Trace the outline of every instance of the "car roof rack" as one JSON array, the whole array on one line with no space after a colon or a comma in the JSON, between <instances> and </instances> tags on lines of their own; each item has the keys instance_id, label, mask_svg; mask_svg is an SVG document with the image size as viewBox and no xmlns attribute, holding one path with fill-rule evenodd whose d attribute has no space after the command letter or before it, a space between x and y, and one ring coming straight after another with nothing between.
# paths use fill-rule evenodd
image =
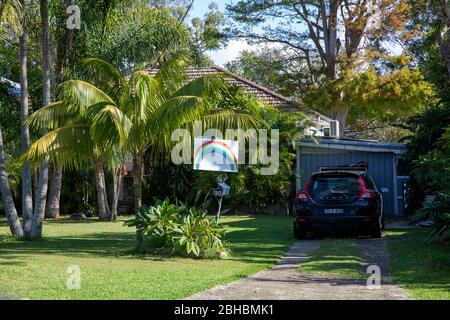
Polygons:
<instances>
[{"instance_id":1,"label":"car roof rack","mask_svg":"<svg viewBox=\"0 0 450 320\"><path fill-rule=\"evenodd\" d=\"M322 172L343 171L350 171L367 172L369 167L368 162L363 161L354 164L335 166L324 166L319 168L319 171Z\"/></svg>"}]
</instances>

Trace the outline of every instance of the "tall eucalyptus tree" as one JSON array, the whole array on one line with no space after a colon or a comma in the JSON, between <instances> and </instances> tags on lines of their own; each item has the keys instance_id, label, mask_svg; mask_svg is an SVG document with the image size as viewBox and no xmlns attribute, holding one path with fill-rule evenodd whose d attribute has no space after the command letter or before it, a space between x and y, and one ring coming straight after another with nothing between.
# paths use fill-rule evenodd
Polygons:
<instances>
[{"instance_id":1,"label":"tall eucalyptus tree","mask_svg":"<svg viewBox=\"0 0 450 320\"><path fill-rule=\"evenodd\" d=\"M345 101L345 92L338 90L334 90L336 80L343 79L342 75L349 71L355 72L360 71L357 62L371 57L370 51L380 55L384 49L379 45L385 41L390 41L390 35L399 32L404 31L410 5L408 0L360 0L356 1L348 0L285 0L281 1L271 0L262 1L258 0L242 0L227 5L228 15L234 20L227 32L231 38L245 38L258 42L277 46L283 48L285 59L295 59L297 63L301 63L309 67L311 72L315 72L318 64L321 71L320 84L324 84L333 99L329 106L329 114L341 123L342 127L346 126L350 111Z\"/></svg>"}]
</instances>

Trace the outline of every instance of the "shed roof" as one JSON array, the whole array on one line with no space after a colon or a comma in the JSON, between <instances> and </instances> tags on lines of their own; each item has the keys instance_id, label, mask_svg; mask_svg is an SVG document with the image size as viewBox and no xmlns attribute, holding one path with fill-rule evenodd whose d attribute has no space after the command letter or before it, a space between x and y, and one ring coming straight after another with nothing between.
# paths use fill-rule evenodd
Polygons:
<instances>
[{"instance_id":1,"label":"shed roof","mask_svg":"<svg viewBox=\"0 0 450 320\"><path fill-rule=\"evenodd\" d=\"M6 78L0 76L0 83L2 83L6 84L8 88L7 89L9 94L16 97L20 97L21 94L20 89L20 84L12 81Z\"/></svg>"},{"instance_id":2,"label":"shed roof","mask_svg":"<svg viewBox=\"0 0 450 320\"><path fill-rule=\"evenodd\" d=\"M384 152L398 154L398 155L406 153L406 145L398 143L386 143L377 141L361 140L342 139L322 138L310 139L312 138L306 138L299 143L300 147L325 148L329 149L342 150L354 151L371 152Z\"/></svg>"}]
</instances>

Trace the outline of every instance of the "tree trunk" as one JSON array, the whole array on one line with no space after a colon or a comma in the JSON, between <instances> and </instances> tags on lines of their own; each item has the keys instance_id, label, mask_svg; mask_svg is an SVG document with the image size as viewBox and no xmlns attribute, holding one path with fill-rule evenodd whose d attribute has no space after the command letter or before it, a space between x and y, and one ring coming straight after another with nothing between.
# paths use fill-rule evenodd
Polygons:
<instances>
[{"instance_id":1,"label":"tree trunk","mask_svg":"<svg viewBox=\"0 0 450 320\"><path fill-rule=\"evenodd\" d=\"M339 121L340 131L340 137L343 137L345 134L345 130L348 117L349 113L349 108L347 107L344 108L333 112L333 119Z\"/></svg>"},{"instance_id":2,"label":"tree trunk","mask_svg":"<svg viewBox=\"0 0 450 320\"><path fill-rule=\"evenodd\" d=\"M105 177L103 165L101 160L97 159L95 162L96 167L95 170L95 176L97 195L98 202L99 218L102 221L111 221L111 215L108 204L106 189Z\"/></svg>"},{"instance_id":3,"label":"tree trunk","mask_svg":"<svg viewBox=\"0 0 450 320\"><path fill-rule=\"evenodd\" d=\"M22 140L21 151L23 153L27 151L30 146L30 135L29 128L25 123L28 118L29 108L28 80L27 65L27 43L26 24L25 11L26 1L22 0L21 2L22 8L21 7L22 25L23 32L19 39L20 74L21 94L21 136ZM22 224L24 233L27 237L30 234L31 230L33 210L33 196L32 175L30 166L26 161L22 167Z\"/></svg>"},{"instance_id":4,"label":"tree trunk","mask_svg":"<svg viewBox=\"0 0 450 320\"><path fill-rule=\"evenodd\" d=\"M58 218L60 214L60 201L61 189L63 173L61 169L56 164L51 178L49 194L46 208L45 217L48 218ZM61 84L64 80L64 72L65 68L68 64L68 57L72 49L73 39L73 30L67 30L67 42L65 46L63 41L58 42L57 50L57 54L55 60L55 73L57 77L56 82ZM70 4L70 0L61 0L60 3L65 12ZM66 28L65 23L63 28Z\"/></svg>"},{"instance_id":5,"label":"tree trunk","mask_svg":"<svg viewBox=\"0 0 450 320\"><path fill-rule=\"evenodd\" d=\"M450 75L450 27L445 28L447 29L441 32L440 41L441 50L445 64L446 64L448 74Z\"/></svg>"},{"instance_id":6,"label":"tree trunk","mask_svg":"<svg viewBox=\"0 0 450 320\"><path fill-rule=\"evenodd\" d=\"M136 216L138 214L140 209L142 206L142 195L143 173L143 163L142 156L139 154L134 157L133 162L133 174L134 190L135 212Z\"/></svg>"},{"instance_id":7,"label":"tree trunk","mask_svg":"<svg viewBox=\"0 0 450 320\"><path fill-rule=\"evenodd\" d=\"M447 68L448 73L450 74L450 7L448 1L444 1L441 9L441 13L439 15L441 19L441 26L439 36L440 47L444 62Z\"/></svg>"},{"instance_id":8,"label":"tree trunk","mask_svg":"<svg viewBox=\"0 0 450 320\"><path fill-rule=\"evenodd\" d=\"M37 189L35 197L35 206L34 208L32 224L30 236L31 239L38 239L42 237L42 226L45 215L46 200L47 196L48 186L48 165L47 161L43 161L40 166L39 172L39 176Z\"/></svg>"},{"instance_id":9,"label":"tree trunk","mask_svg":"<svg viewBox=\"0 0 450 320\"><path fill-rule=\"evenodd\" d=\"M143 157L141 153L136 153L133 159L133 175L134 191L135 213L136 217L140 216L139 215L139 211L142 206L142 195L143 173ZM136 236L136 243L137 241L136 247L139 248L142 246L143 240L142 236L137 231Z\"/></svg>"},{"instance_id":10,"label":"tree trunk","mask_svg":"<svg viewBox=\"0 0 450 320\"><path fill-rule=\"evenodd\" d=\"M10 189L6 167L3 144L2 129L0 124L0 191L9 226L13 237L18 238L23 238L24 234L22 226L20 222Z\"/></svg>"},{"instance_id":11,"label":"tree trunk","mask_svg":"<svg viewBox=\"0 0 450 320\"><path fill-rule=\"evenodd\" d=\"M45 215L46 218L59 218L60 212L60 199L62 180L62 176L63 176L61 168L56 164L55 165L53 171L52 177L51 178L50 187Z\"/></svg>"},{"instance_id":12,"label":"tree trunk","mask_svg":"<svg viewBox=\"0 0 450 320\"><path fill-rule=\"evenodd\" d=\"M51 55L49 33L49 15L48 0L40 0L41 29L42 37L43 69L43 107L49 106L51 99ZM48 185L48 160L41 161L39 176L38 185L35 197L35 206L33 216L33 221L31 231L31 238L36 239L42 237L42 224L45 214Z\"/></svg>"},{"instance_id":13,"label":"tree trunk","mask_svg":"<svg viewBox=\"0 0 450 320\"><path fill-rule=\"evenodd\" d=\"M337 16L339 5L339 1L333 0L329 0L328 7L329 12L327 14L327 6L323 1L321 7L322 11L322 25L324 29L324 41L327 65L327 75L328 79L332 80L336 79L336 75L337 51Z\"/></svg>"},{"instance_id":14,"label":"tree trunk","mask_svg":"<svg viewBox=\"0 0 450 320\"><path fill-rule=\"evenodd\" d=\"M111 209L111 221L115 221L117 219L118 215L118 202L121 184L122 180L121 173L121 168L120 168L116 170L113 170L113 193Z\"/></svg>"}]
</instances>

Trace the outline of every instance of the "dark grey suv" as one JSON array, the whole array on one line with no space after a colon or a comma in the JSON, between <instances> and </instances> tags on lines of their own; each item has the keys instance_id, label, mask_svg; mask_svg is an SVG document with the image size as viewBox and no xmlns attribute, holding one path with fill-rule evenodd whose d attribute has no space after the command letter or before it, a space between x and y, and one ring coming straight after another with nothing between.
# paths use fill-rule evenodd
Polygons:
<instances>
[{"instance_id":1,"label":"dark grey suv","mask_svg":"<svg viewBox=\"0 0 450 320\"><path fill-rule=\"evenodd\" d=\"M294 210L295 211L294 234L297 239L304 239L309 231L355 231L362 235L368 235L374 238L379 238L384 225L382 197L373 180L367 172L368 166L364 162L353 165L321 168L319 172L312 175L302 192L297 193Z\"/></svg>"}]
</instances>

